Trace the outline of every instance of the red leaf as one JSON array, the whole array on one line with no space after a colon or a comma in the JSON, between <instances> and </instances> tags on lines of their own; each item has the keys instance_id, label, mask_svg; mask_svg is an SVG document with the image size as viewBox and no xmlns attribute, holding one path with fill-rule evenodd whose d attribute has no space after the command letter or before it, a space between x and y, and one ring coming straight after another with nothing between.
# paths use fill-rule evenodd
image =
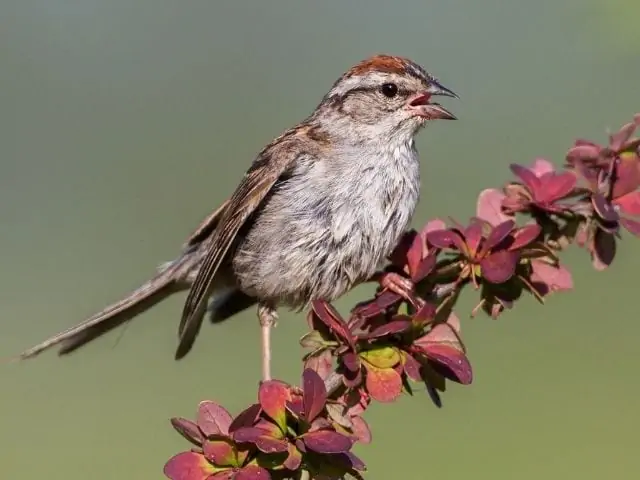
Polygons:
<instances>
[{"instance_id":1,"label":"red leaf","mask_svg":"<svg viewBox=\"0 0 640 480\"><path fill-rule=\"evenodd\" d=\"M603 270L612 264L616 253L616 239L613 235L598 228L594 237L594 242L592 252L592 258L594 267L598 270Z\"/></svg>"},{"instance_id":2,"label":"red leaf","mask_svg":"<svg viewBox=\"0 0 640 480\"><path fill-rule=\"evenodd\" d=\"M479 249L480 244L483 239L483 226L481 222L475 221L468 226L464 231L465 242L468 250L466 253L471 258L475 257Z\"/></svg>"},{"instance_id":3,"label":"red leaf","mask_svg":"<svg viewBox=\"0 0 640 480\"><path fill-rule=\"evenodd\" d=\"M398 318L396 319L382 325L374 330L369 334L366 337L371 339L378 338L395 334L403 332L407 330L411 327L411 320L409 319Z\"/></svg>"},{"instance_id":4,"label":"red leaf","mask_svg":"<svg viewBox=\"0 0 640 480\"><path fill-rule=\"evenodd\" d=\"M517 164L511 164L510 167L511 171L521 180L523 184L527 186L532 193L536 196L536 192L540 191L541 184L540 180L532 171L525 167Z\"/></svg>"},{"instance_id":5,"label":"red leaf","mask_svg":"<svg viewBox=\"0 0 640 480\"><path fill-rule=\"evenodd\" d=\"M552 202L561 199L570 193L576 185L577 179L575 175L571 172L558 173L552 172L554 173L549 172L542 176L543 189L535 198L536 201L543 202Z\"/></svg>"},{"instance_id":6,"label":"red leaf","mask_svg":"<svg viewBox=\"0 0 640 480\"><path fill-rule=\"evenodd\" d=\"M497 225L509 219L509 216L503 213L502 208L502 201L506 198L504 193L496 189L484 189L479 195L477 201L476 212L476 216L488 222L492 225Z\"/></svg>"},{"instance_id":7,"label":"red leaf","mask_svg":"<svg viewBox=\"0 0 640 480\"><path fill-rule=\"evenodd\" d=\"M210 475L214 473L214 467L207 461L203 455L195 452L182 452L171 458L165 465L163 471L165 475L172 480L206 480Z\"/></svg>"},{"instance_id":8,"label":"red leaf","mask_svg":"<svg viewBox=\"0 0 640 480\"><path fill-rule=\"evenodd\" d=\"M308 449L318 453L330 454L334 454L346 452L350 450L353 444L352 439L345 435L331 430L316 430L318 431L309 432L302 436L305 445Z\"/></svg>"},{"instance_id":9,"label":"red leaf","mask_svg":"<svg viewBox=\"0 0 640 480\"><path fill-rule=\"evenodd\" d=\"M513 251L524 247L535 241L542 229L538 224L530 224L532 225L527 225L515 231L513 235L514 239L513 243L509 246L509 250Z\"/></svg>"},{"instance_id":10,"label":"red leaf","mask_svg":"<svg viewBox=\"0 0 640 480\"><path fill-rule=\"evenodd\" d=\"M415 272L416 272L421 261L424 255L426 250L426 246L424 243L424 239L418 235L416 235L413 240L410 247L407 252L406 258L409 269L409 273L412 277Z\"/></svg>"},{"instance_id":11,"label":"red leaf","mask_svg":"<svg viewBox=\"0 0 640 480\"><path fill-rule=\"evenodd\" d=\"M599 194L593 194L591 197L592 204L596 213L606 222L615 222L619 220L619 216L611 204L603 195Z\"/></svg>"},{"instance_id":12,"label":"red leaf","mask_svg":"<svg viewBox=\"0 0 640 480\"><path fill-rule=\"evenodd\" d=\"M302 459L302 455L295 445L289 443L288 450L288 456L284 463L285 468L291 471L296 471L300 467Z\"/></svg>"},{"instance_id":13,"label":"red leaf","mask_svg":"<svg viewBox=\"0 0 640 480\"><path fill-rule=\"evenodd\" d=\"M318 300L314 300L312 303L312 309L329 329L333 331L337 335L351 347L355 349L353 337L346 323L332 305L324 301Z\"/></svg>"},{"instance_id":14,"label":"red leaf","mask_svg":"<svg viewBox=\"0 0 640 480\"><path fill-rule=\"evenodd\" d=\"M409 354L406 354L404 361L404 371L409 378L415 381L420 381L422 377L421 372L421 366L419 362Z\"/></svg>"},{"instance_id":15,"label":"red leaf","mask_svg":"<svg viewBox=\"0 0 640 480\"><path fill-rule=\"evenodd\" d=\"M387 310L388 308L402 300L402 299L399 295L388 290L384 290L381 294L377 296L372 300L359 305L351 311L353 315L365 319L373 317Z\"/></svg>"},{"instance_id":16,"label":"red leaf","mask_svg":"<svg viewBox=\"0 0 640 480\"><path fill-rule=\"evenodd\" d=\"M253 404L247 408L239 414L234 419L229 427L229 432L233 432L240 428L244 427L248 427L253 425L257 419L261 411L260 404Z\"/></svg>"},{"instance_id":17,"label":"red leaf","mask_svg":"<svg viewBox=\"0 0 640 480\"><path fill-rule=\"evenodd\" d=\"M323 381L317 373L310 369L305 369L303 373L303 400L305 417L308 422L312 422L323 410L327 399L327 392Z\"/></svg>"},{"instance_id":18,"label":"red leaf","mask_svg":"<svg viewBox=\"0 0 640 480\"><path fill-rule=\"evenodd\" d=\"M366 421L362 417L358 416L353 416L355 417L351 417L352 426L352 430L357 441L363 444L369 444L372 440L372 436L371 431Z\"/></svg>"},{"instance_id":19,"label":"red leaf","mask_svg":"<svg viewBox=\"0 0 640 480\"><path fill-rule=\"evenodd\" d=\"M233 436L234 440L239 443L251 443L256 445L259 450L265 453L275 453L287 451L288 447L288 441L268 436L266 431L255 427L244 427L236 431Z\"/></svg>"},{"instance_id":20,"label":"red leaf","mask_svg":"<svg viewBox=\"0 0 640 480\"><path fill-rule=\"evenodd\" d=\"M426 302L414 315L412 318L413 323L420 326L425 325L433 321L437 313L436 307L431 303Z\"/></svg>"},{"instance_id":21,"label":"red leaf","mask_svg":"<svg viewBox=\"0 0 640 480\"><path fill-rule=\"evenodd\" d=\"M271 476L267 470L261 467L254 465L248 465L237 472L233 480L271 480Z\"/></svg>"},{"instance_id":22,"label":"red leaf","mask_svg":"<svg viewBox=\"0 0 640 480\"><path fill-rule=\"evenodd\" d=\"M640 191L635 191L615 199L613 202L614 204L619 206L622 212L629 215L640 216Z\"/></svg>"},{"instance_id":23,"label":"red leaf","mask_svg":"<svg viewBox=\"0 0 640 480\"><path fill-rule=\"evenodd\" d=\"M217 467L224 467L228 466L237 467L237 459L235 447L233 443L230 439L224 438L226 439L219 439L205 442L203 446L203 452L206 458Z\"/></svg>"},{"instance_id":24,"label":"red leaf","mask_svg":"<svg viewBox=\"0 0 640 480\"><path fill-rule=\"evenodd\" d=\"M624 218L620 218L620 222L623 226L626 229L632 234L637 237L640 237L640 222L629 219Z\"/></svg>"},{"instance_id":25,"label":"red leaf","mask_svg":"<svg viewBox=\"0 0 640 480\"><path fill-rule=\"evenodd\" d=\"M492 230L483 246L481 254L483 255L490 250L502 242L513 230L515 226L515 222L512 220L508 220L496 226Z\"/></svg>"},{"instance_id":26,"label":"red leaf","mask_svg":"<svg viewBox=\"0 0 640 480\"><path fill-rule=\"evenodd\" d=\"M232 418L228 411L223 407L212 401L203 401L199 403L197 418L197 424L204 434L206 436L219 434L224 435L228 435L230 426L232 421Z\"/></svg>"},{"instance_id":27,"label":"red leaf","mask_svg":"<svg viewBox=\"0 0 640 480\"><path fill-rule=\"evenodd\" d=\"M197 424L187 419L179 417L173 417L170 421L175 430L179 433L186 439L196 445L200 446L204 440L204 436L198 427Z\"/></svg>"},{"instance_id":28,"label":"red leaf","mask_svg":"<svg viewBox=\"0 0 640 480\"><path fill-rule=\"evenodd\" d=\"M333 370L333 358L332 354L330 350L325 350L320 353L312 356L307 359L304 365L305 368L309 368L315 371L325 381Z\"/></svg>"},{"instance_id":29,"label":"red leaf","mask_svg":"<svg viewBox=\"0 0 640 480\"><path fill-rule=\"evenodd\" d=\"M436 255L430 252L418 265L411 275L411 278L415 284L416 283L424 279L435 267L437 258Z\"/></svg>"},{"instance_id":30,"label":"red leaf","mask_svg":"<svg viewBox=\"0 0 640 480\"><path fill-rule=\"evenodd\" d=\"M402 379L399 373L392 368L382 369L367 365L365 378L367 391L373 399L383 403L387 403L395 401L402 391Z\"/></svg>"},{"instance_id":31,"label":"red leaf","mask_svg":"<svg viewBox=\"0 0 640 480\"><path fill-rule=\"evenodd\" d=\"M260 406L267 415L276 422L283 432L286 432L286 403L291 399L290 394L289 387L281 381L275 380L271 380L261 383L258 394Z\"/></svg>"},{"instance_id":32,"label":"red leaf","mask_svg":"<svg viewBox=\"0 0 640 480\"><path fill-rule=\"evenodd\" d=\"M569 290L573 288L573 283L571 273L565 268L561 266L557 267L537 259L531 261L532 272L531 279L534 282L539 282L545 285L552 291L556 291Z\"/></svg>"},{"instance_id":33,"label":"red leaf","mask_svg":"<svg viewBox=\"0 0 640 480\"><path fill-rule=\"evenodd\" d=\"M341 358L342 358L342 362L347 369L351 371L356 371L360 369L360 363L358 355L352 352L344 354Z\"/></svg>"},{"instance_id":34,"label":"red leaf","mask_svg":"<svg viewBox=\"0 0 640 480\"><path fill-rule=\"evenodd\" d=\"M629 140L632 136L637 126L635 122L631 122L624 125L616 132L609 135L609 140L610 148L615 151L620 150Z\"/></svg>"},{"instance_id":35,"label":"red leaf","mask_svg":"<svg viewBox=\"0 0 640 480\"><path fill-rule=\"evenodd\" d=\"M445 229L441 230L436 230L432 231L427 234L427 240L432 246L443 249L448 248L454 248L458 242L462 242L462 240L457 232L450 229Z\"/></svg>"},{"instance_id":36,"label":"red leaf","mask_svg":"<svg viewBox=\"0 0 640 480\"><path fill-rule=\"evenodd\" d=\"M445 376L464 385L472 383L472 368L465 354L454 347L443 344L434 344L429 346L427 353L429 359L447 368L449 374ZM445 373L441 371L439 373Z\"/></svg>"},{"instance_id":37,"label":"red leaf","mask_svg":"<svg viewBox=\"0 0 640 480\"><path fill-rule=\"evenodd\" d=\"M533 173L538 177L540 177L545 174L550 172L554 172L555 168L553 164L547 160L543 158L536 158L529 169Z\"/></svg>"},{"instance_id":38,"label":"red leaf","mask_svg":"<svg viewBox=\"0 0 640 480\"><path fill-rule=\"evenodd\" d=\"M516 269L519 256L516 252L502 250L494 253L483 259L480 263L482 277L487 281L494 284L500 284L509 280L514 274Z\"/></svg>"}]
</instances>

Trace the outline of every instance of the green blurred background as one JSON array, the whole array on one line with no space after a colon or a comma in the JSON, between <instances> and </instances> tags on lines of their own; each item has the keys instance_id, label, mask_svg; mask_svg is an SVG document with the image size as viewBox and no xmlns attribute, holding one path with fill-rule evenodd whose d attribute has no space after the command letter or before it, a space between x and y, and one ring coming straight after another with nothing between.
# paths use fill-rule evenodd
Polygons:
<instances>
[{"instance_id":1,"label":"green blurred background","mask_svg":"<svg viewBox=\"0 0 640 480\"><path fill-rule=\"evenodd\" d=\"M22 0L0 0L0 207L2 264L0 357L11 355L94 312L147 278L159 262L173 258L184 238L208 211L228 196L257 151L273 137L308 114L336 78L353 63L378 51L408 56L425 66L463 99L447 103L461 120L434 125L420 135L424 185L416 226L435 215L451 215L464 220L474 213L474 198L482 188L502 185L511 162L528 163L540 155L559 163L577 135L599 140L640 111L640 5L637 1L553 0L326 1ZM368 417L374 429L374 443L358 450L371 468L367 478L511 479L640 478L637 364L637 278L640 244L626 237L612 270L594 273L583 250L568 254L578 292L554 296L545 308L527 300L496 322L486 318L466 319L473 300L469 295L461 305L464 334L476 373L470 387L453 386L444 396L444 409L436 410L422 392L393 406L373 406ZM181 362L172 361L182 295L162 304L126 328L63 360L50 352L26 364L0 365L0 479L159 479L164 461L188 445L167 423L170 415L193 416L198 400L211 397L236 412L254 399L259 371L259 336L254 311L219 326L206 325L191 355ZM287 381L298 381L303 316L284 313L275 334L274 372ZM373 290L368 285L337 302L342 311Z\"/></svg>"}]
</instances>

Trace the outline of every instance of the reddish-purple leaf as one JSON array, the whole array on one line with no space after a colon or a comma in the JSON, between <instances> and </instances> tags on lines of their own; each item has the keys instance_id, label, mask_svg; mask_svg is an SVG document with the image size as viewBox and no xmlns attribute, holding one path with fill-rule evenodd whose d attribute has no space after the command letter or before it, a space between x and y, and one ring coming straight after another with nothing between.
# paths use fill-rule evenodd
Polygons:
<instances>
[{"instance_id":1,"label":"reddish-purple leaf","mask_svg":"<svg viewBox=\"0 0 640 480\"><path fill-rule=\"evenodd\" d=\"M529 169L521 165L515 164L511 164L510 168L514 175L516 175L522 182L525 185L531 190L535 197L537 192L540 190L541 184L540 179Z\"/></svg>"},{"instance_id":2,"label":"reddish-purple leaf","mask_svg":"<svg viewBox=\"0 0 640 480\"><path fill-rule=\"evenodd\" d=\"M273 419L283 432L286 432L286 404L291 398L288 386L282 382L277 380L272 380L261 383L258 394L259 398L259 402L264 412L272 419Z\"/></svg>"},{"instance_id":3,"label":"reddish-purple leaf","mask_svg":"<svg viewBox=\"0 0 640 480\"><path fill-rule=\"evenodd\" d=\"M502 208L502 201L506 198L504 193L496 189L484 189L479 195L477 201L476 212L476 216L488 222L492 225L497 225L509 219L509 216L503 213Z\"/></svg>"},{"instance_id":4,"label":"reddish-purple leaf","mask_svg":"<svg viewBox=\"0 0 640 480\"><path fill-rule=\"evenodd\" d=\"M256 465L248 465L237 472L233 480L271 480L271 476L267 470L263 468Z\"/></svg>"},{"instance_id":5,"label":"reddish-purple leaf","mask_svg":"<svg viewBox=\"0 0 640 480\"><path fill-rule=\"evenodd\" d=\"M422 280L430 274L435 267L437 258L431 251L426 257L421 260L417 267L415 271L412 272L411 277L414 283L416 283Z\"/></svg>"},{"instance_id":6,"label":"reddish-purple leaf","mask_svg":"<svg viewBox=\"0 0 640 480\"><path fill-rule=\"evenodd\" d=\"M366 421L362 417L358 416L353 416L355 417L351 417L352 426L352 430L354 435L358 442L365 444L369 444L372 440L372 436L371 431Z\"/></svg>"},{"instance_id":7,"label":"reddish-purple leaf","mask_svg":"<svg viewBox=\"0 0 640 480\"><path fill-rule=\"evenodd\" d=\"M554 172L555 168L553 164L547 160L543 158L536 158L529 169L532 172L538 177L540 177L545 174L550 172Z\"/></svg>"},{"instance_id":8,"label":"reddish-purple leaf","mask_svg":"<svg viewBox=\"0 0 640 480\"><path fill-rule=\"evenodd\" d=\"M483 246L481 254L483 255L490 250L502 242L513 230L515 226L515 222L512 220L508 220L498 225L493 228L491 232L488 236Z\"/></svg>"},{"instance_id":9,"label":"reddish-purple leaf","mask_svg":"<svg viewBox=\"0 0 640 480\"><path fill-rule=\"evenodd\" d=\"M451 346L444 344L433 344L428 347L427 355L430 360L444 366L451 373L446 377L465 385L472 383L472 368L465 354L459 350Z\"/></svg>"},{"instance_id":10,"label":"reddish-purple leaf","mask_svg":"<svg viewBox=\"0 0 640 480\"><path fill-rule=\"evenodd\" d=\"M330 329L351 347L355 349L353 337L346 323L332 305L327 302L318 300L314 300L312 303L312 309L325 324Z\"/></svg>"},{"instance_id":11,"label":"reddish-purple leaf","mask_svg":"<svg viewBox=\"0 0 640 480\"><path fill-rule=\"evenodd\" d=\"M341 357L344 365L348 370L352 371L356 371L360 369L360 363L359 358L356 354L352 352L348 352Z\"/></svg>"},{"instance_id":12,"label":"reddish-purple leaf","mask_svg":"<svg viewBox=\"0 0 640 480\"><path fill-rule=\"evenodd\" d=\"M231 440L227 438L223 438L204 442L203 453L208 460L216 466L221 467L229 466L238 467L235 446Z\"/></svg>"},{"instance_id":13,"label":"reddish-purple leaf","mask_svg":"<svg viewBox=\"0 0 640 480\"><path fill-rule=\"evenodd\" d=\"M288 441L277 438L268 435L266 431L262 429L253 427L244 427L234 432L233 437L236 442L241 443L251 443L256 445L259 450L265 453L275 453L287 451L288 447Z\"/></svg>"},{"instance_id":14,"label":"reddish-purple leaf","mask_svg":"<svg viewBox=\"0 0 640 480\"><path fill-rule=\"evenodd\" d=\"M235 479L237 469L233 468L234 469L228 469L221 471L219 471L207 478L207 480L231 480Z\"/></svg>"},{"instance_id":15,"label":"reddish-purple leaf","mask_svg":"<svg viewBox=\"0 0 640 480\"><path fill-rule=\"evenodd\" d=\"M514 238L513 243L509 246L509 250L517 250L522 248L528 245L534 241L538 236L542 230L539 224L531 224L518 229L514 232L513 237Z\"/></svg>"},{"instance_id":16,"label":"reddish-purple leaf","mask_svg":"<svg viewBox=\"0 0 640 480\"><path fill-rule=\"evenodd\" d=\"M499 251L484 258L480 263L482 277L487 281L494 284L500 284L509 280L514 274L516 269L519 256L516 252L508 251Z\"/></svg>"},{"instance_id":17,"label":"reddish-purple leaf","mask_svg":"<svg viewBox=\"0 0 640 480\"><path fill-rule=\"evenodd\" d=\"M640 216L640 191L635 191L615 199L613 203L618 206L622 212L629 215Z\"/></svg>"},{"instance_id":18,"label":"reddish-purple leaf","mask_svg":"<svg viewBox=\"0 0 640 480\"><path fill-rule=\"evenodd\" d=\"M228 435L230 426L233 418L225 408L212 401L201 401L198 408L197 421L198 426L206 436L219 434L224 435Z\"/></svg>"},{"instance_id":19,"label":"reddish-purple leaf","mask_svg":"<svg viewBox=\"0 0 640 480\"><path fill-rule=\"evenodd\" d=\"M421 366L419 362L409 354L404 355L404 371L409 378L417 382L418 382L422 379L421 372Z\"/></svg>"},{"instance_id":20,"label":"reddish-purple leaf","mask_svg":"<svg viewBox=\"0 0 640 480\"><path fill-rule=\"evenodd\" d=\"M426 250L426 246L423 239L419 235L415 235L410 247L407 252L406 257L407 264L409 268L410 275L412 275L416 272L421 261L424 255Z\"/></svg>"},{"instance_id":21,"label":"reddish-purple leaf","mask_svg":"<svg viewBox=\"0 0 640 480\"><path fill-rule=\"evenodd\" d=\"M538 282L545 284L551 291L558 291L569 290L573 288L573 282L571 274L567 269L562 266L557 267L537 259L531 261L532 272L531 281Z\"/></svg>"},{"instance_id":22,"label":"reddish-purple leaf","mask_svg":"<svg viewBox=\"0 0 640 480\"><path fill-rule=\"evenodd\" d=\"M610 148L615 151L619 150L629 141L638 125L634 122L630 122L622 126L618 131L613 133L609 135L609 140Z\"/></svg>"},{"instance_id":23,"label":"reddish-purple leaf","mask_svg":"<svg viewBox=\"0 0 640 480\"><path fill-rule=\"evenodd\" d=\"M468 226L464 231L465 242L467 247L467 252L464 253L471 258L475 257L478 252L480 244L483 239L483 235L484 231L482 223L475 221Z\"/></svg>"},{"instance_id":24,"label":"reddish-purple leaf","mask_svg":"<svg viewBox=\"0 0 640 480\"><path fill-rule=\"evenodd\" d=\"M171 458L165 465L163 471L165 475L172 480L206 480L210 475L214 473L214 467L207 461L203 455L195 452L182 452Z\"/></svg>"},{"instance_id":25,"label":"reddish-purple leaf","mask_svg":"<svg viewBox=\"0 0 640 480\"><path fill-rule=\"evenodd\" d=\"M204 436L198 427L197 424L187 419L179 417L173 417L170 421L175 430L179 433L186 439L196 445L200 446L204 440Z\"/></svg>"},{"instance_id":26,"label":"reddish-purple leaf","mask_svg":"<svg viewBox=\"0 0 640 480\"><path fill-rule=\"evenodd\" d=\"M387 403L395 401L402 392L402 379L399 373L393 368L380 369L368 364L366 370L366 389L373 399L383 403Z\"/></svg>"},{"instance_id":27,"label":"reddish-purple leaf","mask_svg":"<svg viewBox=\"0 0 640 480\"><path fill-rule=\"evenodd\" d=\"M228 429L230 433L235 431L240 428L244 427L248 427L253 425L257 419L261 411L260 404L253 404L247 408L235 417Z\"/></svg>"},{"instance_id":28,"label":"reddish-purple leaf","mask_svg":"<svg viewBox=\"0 0 640 480\"><path fill-rule=\"evenodd\" d=\"M552 202L561 199L570 193L576 185L577 177L572 172L554 173L550 172L543 175L541 179L543 186L542 190L536 195L535 200L539 202Z\"/></svg>"},{"instance_id":29,"label":"reddish-purple leaf","mask_svg":"<svg viewBox=\"0 0 640 480\"><path fill-rule=\"evenodd\" d=\"M330 350L325 350L320 353L312 356L307 359L304 365L305 368L309 368L315 371L325 381L333 370L333 358L332 354Z\"/></svg>"},{"instance_id":30,"label":"reddish-purple leaf","mask_svg":"<svg viewBox=\"0 0 640 480\"><path fill-rule=\"evenodd\" d=\"M318 453L331 454L341 453L349 451L353 444L353 440L347 436L332 430L318 430L313 432L309 432L302 436L305 445L308 449Z\"/></svg>"},{"instance_id":31,"label":"reddish-purple leaf","mask_svg":"<svg viewBox=\"0 0 640 480\"><path fill-rule=\"evenodd\" d=\"M352 314L355 316L365 319L373 317L387 310L388 308L401 301L402 299L399 295L388 290L384 290L381 294L378 295L372 300L359 305L353 309Z\"/></svg>"},{"instance_id":32,"label":"reddish-purple leaf","mask_svg":"<svg viewBox=\"0 0 640 480\"><path fill-rule=\"evenodd\" d=\"M294 444L288 444L288 456L284 463L285 468L291 471L295 471L299 468L301 464L302 458L301 452L298 450Z\"/></svg>"},{"instance_id":33,"label":"reddish-purple leaf","mask_svg":"<svg viewBox=\"0 0 640 480\"><path fill-rule=\"evenodd\" d=\"M347 452L343 453L348 457L350 463L353 469L359 471L366 471L366 466L362 460L354 454L351 452Z\"/></svg>"},{"instance_id":34,"label":"reddish-purple leaf","mask_svg":"<svg viewBox=\"0 0 640 480\"><path fill-rule=\"evenodd\" d=\"M593 258L592 257L594 267L598 270L603 270L612 264L616 253L616 240L613 234L608 233L600 229L595 232L592 254Z\"/></svg>"},{"instance_id":35,"label":"reddish-purple leaf","mask_svg":"<svg viewBox=\"0 0 640 480\"><path fill-rule=\"evenodd\" d=\"M615 222L619 220L619 216L611 204L603 195L599 194L593 194L591 198L592 204L596 213L606 222Z\"/></svg>"},{"instance_id":36,"label":"reddish-purple leaf","mask_svg":"<svg viewBox=\"0 0 640 480\"><path fill-rule=\"evenodd\" d=\"M436 306L431 303L425 302L425 304L413 315L412 319L412 323L420 326L425 325L432 322L436 316L437 312Z\"/></svg>"},{"instance_id":37,"label":"reddish-purple leaf","mask_svg":"<svg viewBox=\"0 0 640 480\"><path fill-rule=\"evenodd\" d=\"M390 336L396 334L404 332L410 328L412 323L410 319L398 316L396 319L384 324L377 328L367 335L367 338L378 338L386 336Z\"/></svg>"},{"instance_id":38,"label":"reddish-purple leaf","mask_svg":"<svg viewBox=\"0 0 640 480\"><path fill-rule=\"evenodd\" d=\"M305 369L303 373L303 401L305 418L308 422L312 422L323 410L327 399L327 392L322 378L313 370L309 369Z\"/></svg>"},{"instance_id":39,"label":"reddish-purple leaf","mask_svg":"<svg viewBox=\"0 0 640 480\"><path fill-rule=\"evenodd\" d=\"M579 140L575 142L575 146L570 149L567 154L566 157L567 162L573 165L582 162L596 161L601 151L600 146L589 141L583 140Z\"/></svg>"},{"instance_id":40,"label":"reddish-purple leaf","mask_svg":"<svg viewBox=\"0 0 640 480\"><path fill-rule=\"evenodd\" d=\"M442 230L436 230L432 231L427 234L427 239L430 244L435 247L444 249L447 248L453 248L460 243L463 243L460 235L456 232L450 229L444 229Z\"/></svg>"},{"instance_id":41,"label":"reddish-purple leaf","mask_svg":"<svg viewBox=\"0 0 640 480\"><path fill-rule=\"evenodd\" d=\"M627 230L632 234L637 237L640 237L640 222L633 220L625 218L620 218L620 222L626 230Z\"/></svg>"}]
</instances>

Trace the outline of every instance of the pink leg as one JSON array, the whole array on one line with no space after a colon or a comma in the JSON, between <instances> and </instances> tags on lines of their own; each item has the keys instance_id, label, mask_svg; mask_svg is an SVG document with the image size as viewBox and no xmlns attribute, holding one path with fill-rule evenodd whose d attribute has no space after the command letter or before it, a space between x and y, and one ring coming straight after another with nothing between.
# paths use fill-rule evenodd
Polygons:
<instances>
[{"instance_id":1,"label":"pink leg","mask_svg":"<svg viewBox=\"0 0 640 480\"><path fill-rule=\"evenodd\" d=\"M262 369L262 381L266 381L271 380L271 328L276 325L278 316L276 310L272 307L261 303L258 307L258 316L261 327Z\"/></svg>"}]
</instances>

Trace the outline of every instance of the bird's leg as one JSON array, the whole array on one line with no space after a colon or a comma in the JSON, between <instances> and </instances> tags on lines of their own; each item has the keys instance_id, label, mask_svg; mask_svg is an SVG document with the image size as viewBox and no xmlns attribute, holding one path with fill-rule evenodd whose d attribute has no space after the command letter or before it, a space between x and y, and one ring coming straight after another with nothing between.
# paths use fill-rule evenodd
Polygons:
<instances>
[{"instance_id":1,"label":"bird's leg","mask_svg":"<svg viewBox=\"0 0 640 480\"><path fill-rule=\"evenodd\" d=\"M271 380L271 328L275 326L277 322L278 316L275 308L267 304L261 303L258 307L258 317L262 332L261 331L262 355L262 380L265 381Z\"/></svg>"},{"instance_id":2,"label":"bird's leg","mask_svg":"<svg viewBox=\"0 0 640 480\"><path fill-rule=\"evenodd\" d=\"M420 299L417 298L414 291L414 285L411 280L395 272L382 271L376 273L371 277L370 281L378 282L381 287L400 296L404 299L408 301L416 307L420 307Z\"/></svg>"}]
</instances>

